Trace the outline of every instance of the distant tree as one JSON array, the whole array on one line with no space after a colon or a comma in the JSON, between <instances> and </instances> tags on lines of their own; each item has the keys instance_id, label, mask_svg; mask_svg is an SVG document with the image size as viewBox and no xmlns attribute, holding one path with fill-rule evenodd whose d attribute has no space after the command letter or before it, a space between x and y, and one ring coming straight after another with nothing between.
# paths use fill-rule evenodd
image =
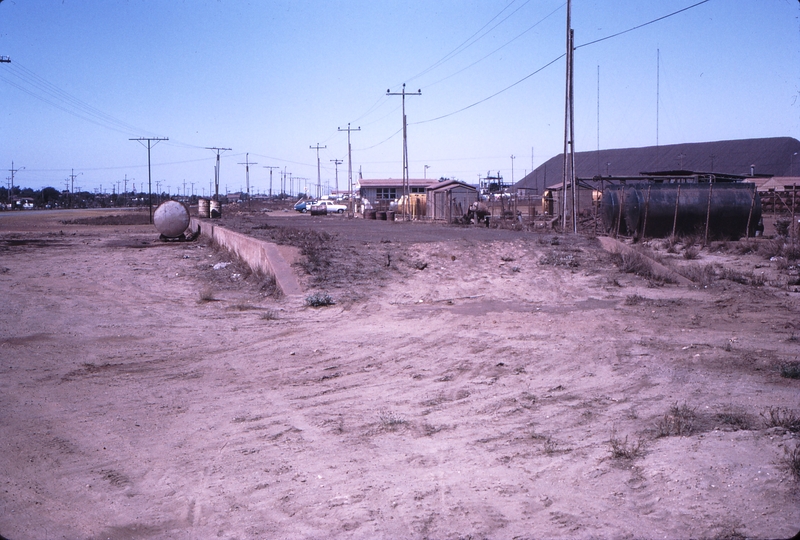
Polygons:
<instances>
[{"instance_id":1,"label":"distant tree","mask_svg":"<svg viewBox=\"0 0 800 540\"><path fill-rule=\"evenodd\" d=\"M47 187L38 192L36 198L35 196L37 206L55 205L61 197L61 193L55 188L51 187Z\"/></svg>"}]
</instances>

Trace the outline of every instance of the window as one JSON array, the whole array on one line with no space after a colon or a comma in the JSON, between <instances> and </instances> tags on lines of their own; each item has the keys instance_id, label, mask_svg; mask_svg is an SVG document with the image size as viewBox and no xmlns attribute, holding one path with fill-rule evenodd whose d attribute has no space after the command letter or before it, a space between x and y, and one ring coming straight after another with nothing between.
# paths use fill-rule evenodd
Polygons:
<instances>
[{"instance_id":1,"label":"window","mask_svg":"<svg viewBox=\"0 0 800 540\"><path fill-rule=\"evenodd\" d=\"M425 193L425 187L411 187L410 190L411 193Z\"/></svg>"},{"instance_id":2,"label":"window","mask_svg":"<svg viewBox=\"0 0 800 540\"><path fill-rule=\"evenodd\" d=\"M393 200L397 198L396 192L396 188L376 188L376 200Z\"/></svg>"}]
</instances>

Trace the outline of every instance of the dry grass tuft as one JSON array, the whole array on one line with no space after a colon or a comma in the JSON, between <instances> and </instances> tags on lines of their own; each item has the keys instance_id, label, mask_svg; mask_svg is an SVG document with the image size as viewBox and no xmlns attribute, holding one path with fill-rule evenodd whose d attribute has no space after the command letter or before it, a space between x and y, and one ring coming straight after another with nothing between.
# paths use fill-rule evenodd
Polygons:
<instances>
[{"instance_id":1,"label":"dry grass tuft","mask_svg":"<svg viewBox=\"0 0 800 540\"><path fill-rule=\"evenodd\" d=\"M629 443L627 435L624 439L617 437L615 431L609 441L609 447L612 459L631 460L644 456L646 446L646 442L641 438L634 442Z\"/></svg>"},{"instance_id":2,"label":"dry grass tuft","mask_svg":"<svg viewBox=\"0 0 800 540\"><path fill-rule=\"evenodd\" d=\"M796 410L783 407L771 407L761 414L761 415L767 427L781 427L793 433L800 433L800 415Z\"/></svg>"},{"instance_id":3,"label":"dry grass tuft","mask_svg":"<svg viewBox=\"0 0 800 540\"><path fill-rule=\"evenodd\" d=\"M781 376L785 378L796 379L800 379L800 362L790 362L782 364L780 368Z\"/></svg>"},{"instance_id":4,"label":"dry grass tuft","mask_svg":"<svg viewBox=\"0 0 800 540\"><path fill-rule=\"evenodd\" d=\"M795 481L800 482L800 444L796 444L792 450L785 446L785 458L784 462Z\"/></svg>"},{"instance_id":5,"label":"dry grass tuft","mask_svg":"<svg viewBox=\"0 0 800 540\"><path fill-rule=\"evenodd\" d=\"M333 299L329 294L325 293L317 292L319 293L314 293L305 298L305 302L306 306L313 307L323 307L328 306L336 304Z\"/></svg>"},{"instance_id":6,"label":"dry grass tuft","mask_svg":"<svg viewBox=\"0 0 800 540\"><path fill-rule=\"evenodd\" d=\"M637 294L628 295L625 300L624 304L630 306L635 306L647 301L647 298Z\"/></svg>"},{"instance_id":7,"label":"dry grass tuft","mask_svg":"<svg viewBox=\"0 0 800 540\"><path fill-rule=\"evenodd\" d=\"M703 287L707 287L711 285L717 277L714 265L710 264L705 265L697 264L690 264L676 269L676 271L699 286Z\"/></svg>"},{"instance_id":8,"label":"dry grass tuft","mask_svg":"<svg viewBox=\"0 0 800 540\"><path fill-rule=\"evenodd\" d=\"M687 260L697 260L700 256L700 250L697 246L692 246L686 248L683 253L683 258Z\"/></svg>"},{"instance_id":9,"label":"dry grass tuft","mask_svg":"<svg viewBox=\"0 0 800 540\"><path fill-rule=\"evenodd\" d=\"M745 411L738 407L730 405L713 417L720 423L734 431L743 430L752 430L754 427L754 423L751 417Z\"/></svg>"},{"instance_id":10,"label":"dry grass tuft","mask_svg":"<svg viewBox=\"0 0 800 540\"><path fill-rule=\"evenodd\" d=\"M657 436L661 437L676 436L686 436L691 435L694 431L697 416L695 408L689 407L686 403L680 406L676 403L670 409L656 424Z\"/></svg>"},{"instance_id":11,"label":"dry grass tuft","mask_svg":"<svg viewBox=\"0 0 800 540\"><path fill-rule=\"evenodd\" d=\"M205 303L209 302L216 301L213 290L209 288L203 288L199 293L198 303Z\"/></svg>"},{"instance_id":12,"label":"dry grass tuft","mask_svg":"<svg viewBox=\"0 0 800 540\"><path fill-rule=\"evenodd\" d=\"M278 313L274 310L268 310L264 312L260 315L261 320L278 320L279 318Z\"/></svg>"},{"instance_id":13,"label":"dry grass tuft","mask_svg":"<svg viewBox=\"0 0 800 540\"><path fill-rule=\"evenodd\" d=\"M395 431L406 424L406 420L393 411L386 409L381 409L378 416L382 427L388 431Z\"/></svg>"}]
</instances>

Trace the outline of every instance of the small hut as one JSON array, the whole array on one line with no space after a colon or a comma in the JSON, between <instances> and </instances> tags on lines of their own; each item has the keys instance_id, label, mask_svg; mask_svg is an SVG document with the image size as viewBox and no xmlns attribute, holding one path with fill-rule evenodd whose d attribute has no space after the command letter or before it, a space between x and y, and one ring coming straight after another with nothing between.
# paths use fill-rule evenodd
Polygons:
<instances>
[{"instance_id":1,"label":"small hut","mask_svg":"<svg viewBox=\"0 0 800 540\"><path fill-rule=\"evenodd\" d=\"M478 201L478 188L456 180L451 180L430 186L427 191L427 216L433 220L441 220L452 222L465 216L469 209L470 205Z\"/></svg>"}]
</instances>

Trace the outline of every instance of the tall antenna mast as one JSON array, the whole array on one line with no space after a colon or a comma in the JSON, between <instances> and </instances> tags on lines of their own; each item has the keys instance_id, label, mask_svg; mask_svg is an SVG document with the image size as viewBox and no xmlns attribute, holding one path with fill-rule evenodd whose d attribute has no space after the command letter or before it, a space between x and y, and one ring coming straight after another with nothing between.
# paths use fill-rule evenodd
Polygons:
<instances>
[{"instance_id":1,"label":"tall antenna mast","mask_svg":"<svg viewBox=\"0 0 800 540\"><path fill-rule=\"evenodd\" d=\"M598 64L597 69L597 157L597 175L600 176L601 175L600 166L600 67Z\"/></svg>"},{"instance_id":2,"label":"tall antenna mast","mask_svg":"<svg viewBox=\"0 0 800 540\"><path fill-rule=\"evenodd\" d=\"M659 123L660 89L660 49L657 49L657 82L656 117L656 168L658 168L659 160Z\"/></svg>"}]
</instances>

